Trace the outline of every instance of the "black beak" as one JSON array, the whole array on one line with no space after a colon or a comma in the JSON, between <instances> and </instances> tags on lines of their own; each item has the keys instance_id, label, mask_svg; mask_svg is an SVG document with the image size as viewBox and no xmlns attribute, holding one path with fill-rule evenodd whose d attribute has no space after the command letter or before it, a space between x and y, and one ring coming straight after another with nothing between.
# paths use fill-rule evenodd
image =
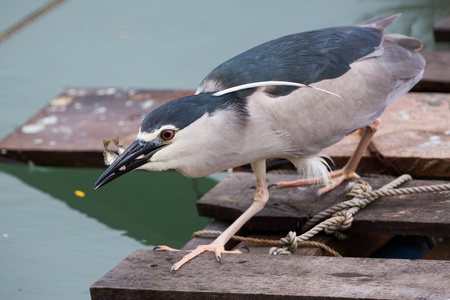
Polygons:
<instances>
[{"instance_id":1,"label":"black beak","mask_svg":"<svg viewBox=\"0 0 450 300\"><path fill-rule=\"evenodd\" d=\"M115 179L145 164L149 162L149 160L155 153L161 149L163 145L158 145L153 142L147 142L140 140L136 140L112 163L100 177L94 185L94 189L97 189ZM142 158L137 158L143 155L145 156Z\"/></svg>"}]
</instances>

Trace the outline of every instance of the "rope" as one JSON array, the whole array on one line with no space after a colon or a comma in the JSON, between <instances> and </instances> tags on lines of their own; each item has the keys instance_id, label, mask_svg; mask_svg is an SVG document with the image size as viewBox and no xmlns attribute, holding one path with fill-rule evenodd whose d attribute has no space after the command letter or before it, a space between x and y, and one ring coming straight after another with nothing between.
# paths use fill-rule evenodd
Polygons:
<instances>
[{"instance_id":1,"label":"rope","mask_svg":"<svg viewBox=\"0 0 450 300\"><path fill-rule=\"evenodd\" d=\"M413 179L410 175L403 175L377 190L373 191L368 183L361 180L356 181L346 196L347 201L335 205L321 212L313 217L303 226L302 231L307 231L294 239L289 239L291 243L294 243L307 240L323 230L328 234L332 234L339 239L344 239L348 236L341 232L350 228L353 220L353 216L361 209L378 198L384 196L394 196L430 192L450 191L450 184L435 185L395 189L398 186ZM292 249L286 244L282 249ZM320 223L320 220L328 218Z\"/></svg>"},{"instance_id":2,"label":"rope","mask_svg":"<svg viewBox=\"0 0 450 300\"><path fill-rule=\"evenodd\" d=\"M301 241L296 244L292 243L290 239L283 238L279 240L260 239L248 237L236 236L232 236L231 239L241 242L270 245L279 246L281 247L273 247L269 250L269 254L274 255L287 255L291 254L296 250L298 246L302 246L317 247L322 249L326 252L334 256L338 257L342 257L338 252L332 249L328 246L322 243L313 241ZM207 236L216 237L220 235L223 231L205 230L201 230L193 233L192 237L203 237ZM284 249L283 243L288 242L294 250L292 251ZM291 235L296 236L296 232L289 232L288 236Z\"/></svg>"},{"instance_id":3,"label":"rope","mask_svg":"<svg viewBox=\"0 0 450 300\"><path fill-rule=\"evenodd\" d=\"M323 231L328 234L332 234L339 239L344 239L348 236L341 232L347 230L351 227L353 216L368 204L374 201L379 197L404 195L420 193L450 191L450 184L424 186L395 189L400 185L413 179L410 175L403 175L377 190L372 190L371 186L366 182L362 180L358 180L351 185L351 189L346 195L347 201L342 202L331 207L319 213L312 218L303 226L302 231L307 231L298 237L294 231L289 232L287 236L278 240L259 239L236 236L230 238L241 242L246 242L270 245L276 246L269 249L269 253L273 255L287 255L291 254L297 250L298 246L307 246L318 247L335 256L340 257L341 255L323 243L306 241L321 231ZM192 237L208 235L218 236L223 232L207 230L195 232ZM326 220L319 222L324 219Z\"/></svg>"},{"instance_id":4,"label":"rope","mask_svg":"<svg viewBox=\"0 0 450 300\"><path fill-rule=\"evenodd\" d=\"M362 180L357 180L353 185L350 191L346 196L347 201L339 203L321 212L313 217L303 226L302 231L307 231L321 220L331 216L343 216L347 218L341 230L347 230L343 228L349 227L348 225L352 220L352 216L358 212L362 208L379 197L374 196L373 193L379 193L379 191L383 191L394 188L412 179L411 175L403 175L376 191L372 191L370 185ZM333 231L335 232L339 229L334 227L326 231L329 235Z\"/></svg>"},{"instance_id":5,"label":"rope","mask_svg":"<svg viewBox=\"0 0 450 300\"><path fill-rule=\"evenodd\" d=\"M7 38L11 36L27 25L34 21L38 18L49 12L49 11L57 6L62 3L66 1L67 0L53 0L48 3L42 7L33 12L22 20L15 24L13 26L2 32L0 32L0 43L7 39Z\"/></svg>"},{"instance_id":6,"label":"rope","mask_svg":"<svg viewBox=\"0 0 450 300\"><path fill-rule=\"evenodd\" d=\"M412 179L411 175L403 175L379 189L374 191L368 191L357 193L352 199L335 205L323 211L316 215L307 222L302 229L303 232L311 228L321 220L347 208L353 208L358 211L366 205L383 196L395 196L420 193L450 191L450 184L446 184L425 186L413 187L396 189L394 188ZM362 180L359 180L354 183L358 187L353 187L351 191L347 195L347 197L360 189L359 184Z\"/></svg>"}]
</instances>

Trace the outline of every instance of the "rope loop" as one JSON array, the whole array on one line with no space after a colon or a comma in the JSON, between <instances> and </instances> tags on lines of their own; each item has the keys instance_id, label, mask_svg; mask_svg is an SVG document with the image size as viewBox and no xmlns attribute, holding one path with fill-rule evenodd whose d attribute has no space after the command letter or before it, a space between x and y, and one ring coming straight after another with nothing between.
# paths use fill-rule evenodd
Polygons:
<instances>
[{"instance_id":1,"label":"rope loop","mask_svg":"<svg viewBox=\"0 0 450 300\"><path fill-rule=\"evenodd\" d=\"M350 200L356 196L364 193L372 191L372 188L369 183L366 182L361 179L358 180L350 185L351 189L346 195L346 200Z\"/></svg>"},{"instance_id":2,"label":"rope loop","mask_svg":"<svg viewBox=\"0 0 450 300\"><path fill-rule=\"evenodd\" d=\"M285 247L271 247L269 250L269 254L272 255L290 255L294 252L292 252L288 249Z\"/></svg>"},{"instance_id":3,"label":"rope loop","mask_svg":"<svg viewBox=\"0 0 450 300\"><path fill-rule=\"evenodd\" d=\"M296 251L298 247L298 241L296 232L292 231L290 231L287 235L286 237L280 239L279 243L281 246L282 247L286 247L291 253Z\"/></svg>"}]
</instances>

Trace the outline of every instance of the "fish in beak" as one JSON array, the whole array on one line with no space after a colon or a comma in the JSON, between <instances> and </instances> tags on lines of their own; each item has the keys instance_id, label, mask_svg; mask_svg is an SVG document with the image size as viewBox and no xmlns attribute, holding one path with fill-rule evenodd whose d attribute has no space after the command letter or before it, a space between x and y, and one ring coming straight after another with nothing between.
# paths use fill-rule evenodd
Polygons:
<instances>
[{"instance_id":1,"label":"fish in beak","mask_svg":"<svg viewBox=\"0 0 450 300\"><path fill-rule=\"evenodd\" d=\"M100 177L94 185L94 189L97 189L104 185L121 176L149 162L152 156L164 146L163 144L159 144L153 141L148 142L138 139L133 142L105 171Z\"/></svg>"}]
</instances>

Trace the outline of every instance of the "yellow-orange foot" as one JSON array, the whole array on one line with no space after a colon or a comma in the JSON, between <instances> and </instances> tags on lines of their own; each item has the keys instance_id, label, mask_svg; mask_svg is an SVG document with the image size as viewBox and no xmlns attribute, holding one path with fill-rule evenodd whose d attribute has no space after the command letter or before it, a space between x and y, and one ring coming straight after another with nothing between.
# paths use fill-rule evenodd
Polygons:
<instances>
[{"instance_id":1,"label":"yellow-orange foot","mask_svg":"<svg viewBox=\"0 0 450 300\"><path fill-rule=\"evenodd\" d=\"M186 255L179 261L173 265L170 271L171 272L177 270L186 263L195 257L204 252L214 252L216 257L217 261L222 262L221 255L223 253L238 253L238 254L242 253L242 252L238 250L230 251L226 251L223 246L219 245L215 245L214 242L212 244L206 245L199 245L196 249L191 251L190 253Z\"/></svg>"}]
</instances>

